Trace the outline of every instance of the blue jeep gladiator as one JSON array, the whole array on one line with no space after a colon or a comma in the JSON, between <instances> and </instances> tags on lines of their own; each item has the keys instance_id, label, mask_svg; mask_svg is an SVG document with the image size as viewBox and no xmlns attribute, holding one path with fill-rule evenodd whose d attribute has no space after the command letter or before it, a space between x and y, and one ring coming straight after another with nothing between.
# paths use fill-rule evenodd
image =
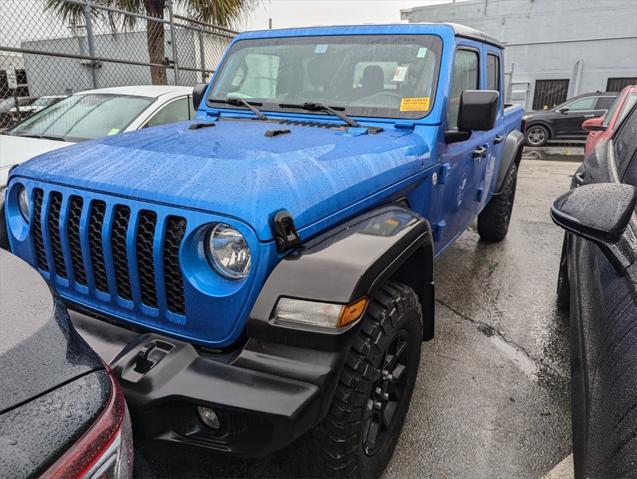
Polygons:
<instances>
[{"instance_id":1,"label":"blue jeep gladiator","mask_svg":"<svg viewBox=\"0 0 637 479\"><path fill-rule=\"evenodd\" d=\"M522 147L521 108L504 104L503 47L495 39L467 27L447 24L400 24L292 29L242 33L235 38L210 83L196 86L193 94L198 111L194 120L88 142L42 155L13 169L6 192L5 215L11 250L39 270L69 307L74 327L111 367L125 392L138 436L191 444L242 456L256 456L280 449L299 437L311 447L312 475L378 476L390 459L407 412L420 361L421 343L434 337L433 261L475 220L482 240L499 241L507 234Z\"/></svg>"}]
</instances>

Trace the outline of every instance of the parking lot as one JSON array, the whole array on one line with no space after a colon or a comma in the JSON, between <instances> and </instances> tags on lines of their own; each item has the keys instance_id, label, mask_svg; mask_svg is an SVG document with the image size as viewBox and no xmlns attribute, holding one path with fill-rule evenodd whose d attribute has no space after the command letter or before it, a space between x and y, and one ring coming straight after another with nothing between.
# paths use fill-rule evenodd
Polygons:
<instances>
[{"instance_id":1,"label":"parking lot","mask_svg":"<svg viewBox=\"0 0 637 479\"><path fill-rule=\"evenodd\" d=\"M419 375L407 420L392 460L385 473L384 478L469 478L542 477L570 454L569 368L568 364L567 317L555 308L555 285L562 234L551 222L548 212L552 200L568 187L578 162L541 161L524 159L520 169L516 202L509 234L503 243L483 244L474 229L468 229L436 265L437 311L436 339L424 345ZM294 474L293 465L302 459L294 444L278 455L252 460L239 460L178 446L137 442L136 475L140 477L288 477Z\"/></svg>"}]
</instances>

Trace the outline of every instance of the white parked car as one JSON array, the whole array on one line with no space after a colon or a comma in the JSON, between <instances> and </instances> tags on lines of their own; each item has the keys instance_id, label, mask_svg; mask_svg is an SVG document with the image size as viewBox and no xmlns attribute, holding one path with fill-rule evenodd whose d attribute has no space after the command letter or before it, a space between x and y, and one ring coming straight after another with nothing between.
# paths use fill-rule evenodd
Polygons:
<instances>
[{"instance_id":1,"label":"white parked car","mask_svg":"<svg viewBox=\"0 0 637 479\"><path fill-rule=\"evenodd\" d=\"M25 118L46 108L68 97L68 95L48 95L37 98L34 102L29 105L24 106L20 106L19 110L15 107L11 108L9 111L13 117L18 119Z\"/></svg>"},{"instance_id":2,"label":"white parked car","mask_svg":"<svg viewBox=\"0 0 637 479\"><path fill-rule=\"evenodd\" d=\"M188 120L196 114L192 102L192 87L172 86L130 86L99 89L77 93L31 116L12 128L0 134L0 191L6 184L10 168L40 154L79 142L153 126Z\"/></svg>"}]
</instances>

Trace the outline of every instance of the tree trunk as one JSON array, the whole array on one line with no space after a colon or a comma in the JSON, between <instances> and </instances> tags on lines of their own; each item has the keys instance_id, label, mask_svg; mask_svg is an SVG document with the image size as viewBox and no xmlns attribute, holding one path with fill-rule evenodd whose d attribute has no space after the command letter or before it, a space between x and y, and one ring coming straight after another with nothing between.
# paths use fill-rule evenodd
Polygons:
<instances>
[{"instance_id":1,"label":"tree trunk","mask_svg":"<svg viewBox=\"0 0 637 479\"><path fill-rule=\"evenodd\" d=\"M160 64L164 64L165 58L165 36L164 23L148 20L146 32L147 40L147 47L149 55L150 63ZM144 0L144 7L148 16L157 18L163 20L164 16L165 0ZM166 85L167 81L166 68L164 67L151 66L151 78L152 84Z\"/></svg>"}]
</instances>

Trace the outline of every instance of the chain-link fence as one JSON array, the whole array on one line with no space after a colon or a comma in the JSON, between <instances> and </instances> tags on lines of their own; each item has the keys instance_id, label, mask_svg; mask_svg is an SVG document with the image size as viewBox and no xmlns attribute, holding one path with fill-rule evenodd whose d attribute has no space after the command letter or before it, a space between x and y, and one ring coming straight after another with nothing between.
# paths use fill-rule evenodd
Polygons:
<instances>
[{"instance_id":1,"label":"chain-link fence","mask_svg":"<svg viewBox=\"0 0 637 479\"><path fill-rule=\"evenodd\" d=\"M162 18L122 11L88 0L60 0L76 15L63 16L52 10L47 10L45 0L1 0L0 5L0 130L4 129L59 98L84 90L108 87L153 84L184 85L188 86L207 81L219 62L226 47L237 32L187 18L173 10L173 1L166 0L167 7Z\"/></svg>"}]
</instances>

